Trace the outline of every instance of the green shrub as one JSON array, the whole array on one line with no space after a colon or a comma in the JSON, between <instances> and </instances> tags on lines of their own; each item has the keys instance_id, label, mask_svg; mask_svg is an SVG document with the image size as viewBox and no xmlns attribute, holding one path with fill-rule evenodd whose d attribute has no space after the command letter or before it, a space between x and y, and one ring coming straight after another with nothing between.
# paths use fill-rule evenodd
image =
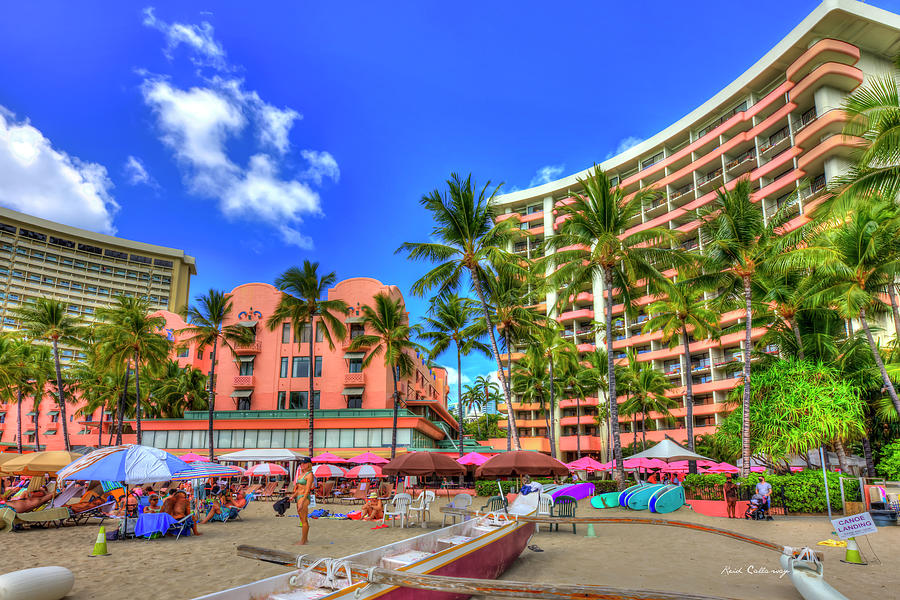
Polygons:
<instances>
[{"instance_id":1,"label":"green shrub","mask_svg":"<svg viewBox=\"0 0 900 600\"><path fill-rule=\"evenodd\" d=\"M496 496L498 493L497 480L477 480L475 484L476 495L485 497ZM612 480L598 480L590 482L595 484L595 492L599 493L612 492L617 491L616 482ZM515 480L508 481L500 481L504 494L513 493L517 492L522 483ZM535 478L534 480L543 484L551 484L555 481L550 478ZM560 483L572 483L570 478L566 478Z\"/></svg>"},{"instance_id":2,"label":"green shrub","mask_svg":"<svg viewBox=\"0 0 900 600\"><path fill-rule=\"evenodd\" d=\"M823 477L820 470L807 470L789 475L765 474L766 480L773 485L773 505L780 505L782 492L784 496L784 503L789 513L817 513L826 512ZM722 474L687 474L683 483L686 493L699 493L712 487L724 485L727 476ZM840 473L828 472L827 477L832 510L841 510L840 483ZM861 501L861 496L857 479L852 477L845 477L845 500L850 501ZM741 498L746 493L752 494L759 479L759 474L753 473L745 479L735 478L741 489Z\"/></svg>"},{"instance_id":3,"label":"green shrub","mask_svg":"<svg viewBox=\"0 0 900 600\"><path fill-rule=\"evenodd\" d=\"M900 441L896 441L883 447L880 455L880 459L876 469L878 473L887 479L893 481L900 480Z\"/></svg>"}]
</instances>

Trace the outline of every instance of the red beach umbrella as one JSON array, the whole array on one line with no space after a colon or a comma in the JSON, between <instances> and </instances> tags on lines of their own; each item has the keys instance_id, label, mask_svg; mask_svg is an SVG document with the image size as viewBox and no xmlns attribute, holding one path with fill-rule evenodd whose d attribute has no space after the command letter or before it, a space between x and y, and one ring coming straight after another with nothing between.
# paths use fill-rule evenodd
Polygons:
<instances>
[{"instance_id":1,"label":"red beach umbrella","mask_svg":"<svg viewBox=\"0 0 900 600\"><path fill-rule=\"evenodd\" d=\"M554 458L536 451L521 450L519 451L512 451L496 455L487 461L476 470L476 477L518 476L525 475L556 475L563 476L569 474L569 468L563 463Z\"/></svg>"},{"instance_id":2,"label":"red beach umbrella","mask_svg":"<svg viewBox=\"0 0 900 600\"><path fill-rule=\"evenodd\" d=\"M386 464L390 462L389 460L369 452L367 452L350 458L348 462L359 464Z\"/></svg>"},{"instance_id":3,"label":"red beach umbrella","mask_svg":"<svg viewBox=\"0 0 900 600\"><path fill-rule=\"evenodd\" d=\"M350 462L346 459L340 457L331 453L326 452L316 456L311 459L311 462L315 464L342 464Z\"/></svg>"},{"instance_id":4,"label":"red beach umbrella","mask_svg":"<svg viewBox=\"0 0 900 600\"><path fill-rule=\"evenodd\" d=\"M467 466L479 466L488 460L488 457L482 454L475 452L469 452L463 456L456 459L459 464Z\"/></svg>"},{"instance_id":5,"label":"red beach umbrella","mask_svg":"<svg viewBox=\"0 0 900 600\"><path fill-rule=\"evenodd\" d=\"M382 468L376 465L360 465L346 471L345 477L350 478L359 478L363 479L370 478L380 478L384 477L382 470Z\"/></svg>"},{"instance_id":6,"label":"red beach umbrella","mask_svg":"<svg viewBox=\"0 0 900 600\"><path fill-rule=\"evenodd\" d=\"M435 452L412 452L400 456L389 462L382 467L382 472L387 475L418 476L432 475L441 476L452 476L465 474L466 468L455 460L446 455Z\"/></svg>"},{"instance_id":7,"label":"red beach umbrella","mask_svg":"<svg viewBox=\"0 0 900 600\"><path fill-rule=\"evenodd\" d=\"M321 464L313 467L312 471L316 478L346 477L346 470L338 466L326 464Z\"/></svg>"}]
</instances>

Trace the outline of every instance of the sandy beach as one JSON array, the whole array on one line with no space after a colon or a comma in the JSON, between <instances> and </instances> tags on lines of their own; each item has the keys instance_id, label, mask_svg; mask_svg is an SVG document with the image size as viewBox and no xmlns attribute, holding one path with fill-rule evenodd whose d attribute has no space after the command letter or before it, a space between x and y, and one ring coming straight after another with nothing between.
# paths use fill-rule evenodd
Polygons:
<instances>
[{"instance_id":1,"label":"sandy beach","mask_svg":"<svg viewBox=\"0 0 900 600\"><path fill-rule=\"evenodd\" d=\"M300 549L297 517L275 518L270 502L254 502L243 512L243 521L202 525L201 536L180 539L136 540L109 543L109 557L89 557L98 529L96 525L4 533L5 550L0 573L37 566L60 565L73 570L76 580L70 600L117 600L123 598L187 599L284 572L286 568L235 556L236 545L248 544L291 551ZM503 577L509 580L593 584L624 588L692 592L737 599L800 599L787 577L772 572L780 569L777 554L724 537L653 525L596 525L597 538L585 538L586 526L579 526L577 535L572 534L571 526L560 526L559 532L540 531L532 540L543 552L525 550L518 561ZM881 563L862 566L842 564L844 550L819 546L825 553L826 580L851 599L895 598L900 549L900 529L887 528L868 538ZM420 528L370 530L372 523L320 519L312 521L310 544L303 551L319 556L341 556L422 533ZM781 544L800 546L828 538L831 528L826 518L782 518L769 523L706 517L682 508L671 518L717 526ZM578 516L627 514L625 510L594 510L585 502L579 505ZM435 508L429 527L439 527L441 515ZM860 548L870 561L875 557L864 539ZM334 510L346 512L346 507L334 506ZM629 511L627 516L644 516Z\"/></svg>"}]
</instances>

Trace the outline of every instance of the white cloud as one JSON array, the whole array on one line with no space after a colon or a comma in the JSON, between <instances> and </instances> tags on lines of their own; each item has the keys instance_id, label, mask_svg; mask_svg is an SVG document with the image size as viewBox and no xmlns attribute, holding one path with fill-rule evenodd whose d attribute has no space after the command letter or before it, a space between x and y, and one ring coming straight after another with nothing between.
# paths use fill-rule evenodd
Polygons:
<instances>
[{"instance_id":1,"label":"white cloud","mask_svg":"<svg viewBox=\"0 0 900 600\"><path fill-rule=\"evenodd\" d=\"M182 168L190 190L196 194L218 199L221 211L226 217L257 221L269 224L279 232L284 243L305 248L312 248L312 240L297 229L305 216L322 216L320 196L310 185L320 184L325 177L339 179L339 167L333 156L326 151L304 150L300 153L309 166L294 177L281 175L283 157L291 151L290 134L294 122L303 118L299 112L289 107L279 108L263 100L256 91L244 89L244 80L216 75L202 80L202 84L185 90L177 87L164 77L141 73L144 78L142 89L144 100L154 113L163 143L171 149ZM222 58L222 70L230 70L224 60L225 52L212 36L212 28L206 22L198 26L158 21L150 8L145 14L145 24L165 33L171 49L183 43L203 59ZM246 130L252 134L258 148L245 165L229 154L229 142L243 139ZM181 32L174 38L172 32Z\"/></svg>"},{"instance_id":2,"label":"white cloud","mask_svg":"<svg viewBox=\"0 0 900 600\"><path fill-rule=\"evenodd\" d=\"M458 377L458 372L455 368L447 367L442 365L447 371L448 376L447 378L451 391L450 395L455 404L456 393L455 390L457 385ZM472 379L463 372L462 379L462 383L464 386L472 383Z\"/></svg>"},{"instance_id":3,"label":"white cloud","mask_svg":"<svg viewBox=\"0 0 900 600\"><path fill-rule=\"evenodd\" d=\"M545 165L539 169L529 183L527 187L533 187L548 183L557 179L564 171L564 165Z\"/></svg>"},{"instance_id":4,"label":"white cloud","mask_svg":"<svg viewBox=\"0 0 900 600\"><path fill-rule=\"evenodd\" d=\"M167 45L163 53L172 60L174 49L183 44L189 47L195 54L191 59L197 66L210 66L220 70L227 69L225 52L221 45L213 39L213 28L211 24L205 21L199 25L188 25L180 23L166 23L155 16L153 7L146 7L144 11L143 24L163 33L166 39Z\"/></svg>"},{"instance_id":5,"label":"white cloud","mask_svg":"<svg viewBox=\"0 0 900 600\"><path fill-rule=\"evenodd\" d=\"M127 159L123 169L127 181L132 185L146 185L157 189L158 185L154 178L150 175L142 161L138 158L130 155Z\"/></svg>"},{"instance_id":6,"label":"white cloud","mask_svg":"<svg viewBox=\"0 0 900 600\"><path fill-rule=\"evenodd\" d=\"M607 160L624 152L644 141L640 138L632 136L621 139L614 152L611 152L606 155Z\"/></svg>"},{"instance_id":7,"label":"white cloud","mask_svg":"<svg viewBox=\"0 0 900 600\"><path fill-rule=\"evenodd\" d=\"M309 168L304 172L304 176L320 184L324 176L338 182L340 175L340 171L337 162L329 152L325 151L319 152L312 150L302 150L301 155L309 164Z\"/></svg>"},{"instance_id":8,"label":"white cloud","mask_svg":"<svg viewBox=\"0 0 900 600\"><path fill-rule=\"evenodd\" d=\"M27 121L16 121L13 113L0 105L0 204L32 215L99 232L114 234L113 217L119 207L109 192L113 185L104 166L81 160L53 147L49 139Z\"/></svg>"}]
</instances>

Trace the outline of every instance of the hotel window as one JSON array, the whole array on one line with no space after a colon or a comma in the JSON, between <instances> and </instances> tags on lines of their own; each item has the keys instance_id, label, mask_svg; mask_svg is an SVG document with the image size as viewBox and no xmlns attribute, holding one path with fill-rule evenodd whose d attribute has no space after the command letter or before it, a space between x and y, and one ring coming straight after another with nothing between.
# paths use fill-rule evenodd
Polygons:
<instances>
[{"instance_id":1,"label":"hotel window","mask_svg":"<svg viewBox=\"0 0 900 600\"><path fill-rule=\"evenodd\" d=\"M277 409L282 410L287 409L287 406L285 406L286 395L286 391L278 391L277 398Z\"/></svg>"},{"instance_id":2,"label":"hotel window","mask_svg":"<svg viewBox=\"0 0 900 600\"><path fill-rule=\"evenodd\" d=\"M244 376L252 376L253 374L254 362L253 357L250 357L250 360L240 360L239 375Z\"/></svg>"},{"instance_id":3,"label":"hotel window","mask_svg":"<svg viewBox=\"0 0 900 600\"><path fill-rule=\"evenodd\" d=\"M306 392L292 391L290 393L290 404L289 408L293 410L297 410L303 408L305 408Z\"/></svg>"},{"instance_id":4,"label":"hotel window","mask_svg":"<svg viewBox=\"0 0 900 600\"><path fill-rule=\"evenodd\" d=\"M204 353L202 349L198 349L197 354L197 359L200 360L204 357L203 356Z\"/></svg>"},{"instance_id":5,"label":"hotel window","mask_svg":"<svg viewBox=\"0 0 900 600\"><path fill-rule=\"evenodd\" d=\"M184 348L179 348L178 351L177 357L180 358L185 358L189 357L189 348L187 347L182 347Z\"/></svg>"},{"instance_id":6,"label":"hotel window","mask_svg":"<svg viewBox=\"0 0 900 600\"><path fill-rule=\"evenodd\" d=\"M315 342L322 342L324 339L324 325L321 323L317 323L316 328L316 335Z\"/></svg>"},{"instance_id":7,"label":"hotel window","mask_svg":"<svg viewBox=\"0 0 900 600\"><path fill-rule=\"evenodd\" d=\"M311 327L309 323L304 323L301 328L300 343L309 343L311 336Z\"/></svg>"},{"instance_id":8,"label":"hotel window","mask_svg":"<svg viewBox=\"0 0 900 600\"><path fill-rule=\"evenodd\" d=\"M347 409L362 409L362 396L347 396Z\"/></svg>"},{"instance_id":9,"label":"hotel window","mask_svg":"<svg viewBox=\"0 0 900 600\"><path fill-rule=\"evenodd\" d=\"M349 373L361 373L363 369L363 358L350 358L349 361Z\"/></svg>"},{"instance_id":10,"label":"hotel window","mask_svg":"<svg viewBox=\"0 0 900 600\"><path fill-rule=\"evenodd\" d=\"M293 357L292 372L292 377L309 377L309 357Z\"/></svg>"},{"instance_id":11,"label":"hotel window","mask_svg":"<svg viewBox=\"0 0 900 600\"><path fill-rule=\"evenodd\" d=\"M314 377L322 377L322 357L318 355L315 359Z\"/></svg>"},{"instance_id":12,"label":"hotel window","mask_svg":"<svg viewBox=\"0 0 900 600\"><path fill-rule=\"evenodd\" d=\"M290 343L291 335L291 323L283 323L282 328L282 343L286 344Z\"/></svg>"},{"instance_id":13,"label":"hotel window","mask_svg":"<svg viewBox=\"0 0 900 600\"><path fill-rule=\"evenodd\" d=\"M251 410L251 397L246 398L242 398L238 399L237 410Z\"/></svg>"},{"instance_id":14,"label":"hotel window","mask_svg":"<svg viewBox=\"0 0 900 600\"><path fill-rule=\"evenodd\" d=\"M50 419L52 423L57 423L59 420L59 415L57 414L52 414Z\"/></svg>"},{"instance_id":15,"label":"hotel window","mask_svg":"<svg viewBox=\"0 0 900 600\"><path fill-rule=\"evenodd\" d=\"M350 339L352 340L364 334L365 333L365 329L363 324L353 323L350 327Z\"/></svg>"},{"instance_id":16,"label":"hotel window","mask_svg":"<svg viewBox=\"0 0 900 600\"><path fill-rule=\"evenodd\" d=\"M284 378L288 377L288 370L289 364L288 366L289 361L288 357L281 357L280 362L280 378Z\"/></svg>"},{"instance_id":17,"label":"hotel window","mask_svg":"<svg viewBox=\"0 0 900 600\"><path fill-rule=\"evenodd\" d=\"M527 212L527 214L534 214L542 211L543 209L543 205L541 204L535 204L537 205L532 205L528 207Z\"/></svg>"}]
</instances>

